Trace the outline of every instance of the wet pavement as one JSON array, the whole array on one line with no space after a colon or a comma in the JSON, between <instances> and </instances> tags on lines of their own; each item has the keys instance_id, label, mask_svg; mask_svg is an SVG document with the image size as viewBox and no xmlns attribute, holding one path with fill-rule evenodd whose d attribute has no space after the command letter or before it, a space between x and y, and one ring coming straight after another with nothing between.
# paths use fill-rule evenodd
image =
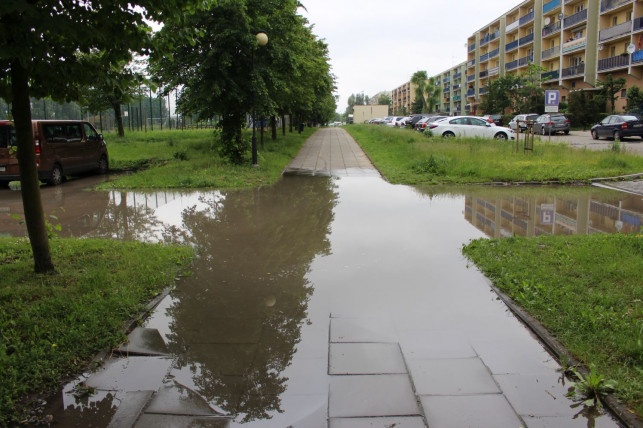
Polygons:
<instances>
[{"instance_id":1,"label":"wet pavement","mask_svg":"<svg viewBox=\"0 0 643 428\"><path fill-rule=\"evenodd\" d=\"M643 209L640 196L600 189L547 190L546 196L526 189L518 196L503 189L477 189L471 196L459 189L419 188L386 184L343 128L319 129L275 186L250 191L222 192L215 191L138 193L112 192L96 195L106 206L104 212L74 216L74 222L94 227L84 235L193 244L200 253L189 277L183 278L158 304L145 324L131 332L129 342L105 356L103 367L68 384L52 412L59 426L162 427L432 427L619 427L610 414L592 415L564 396L569 386L561 377L557 361L494 293L487 279L460 254L462 245L477 237L553 233L612 233L623 230L640 231ZM543 221L543 207L553 205L555 222Z\"/></svg>"}]
</instances>

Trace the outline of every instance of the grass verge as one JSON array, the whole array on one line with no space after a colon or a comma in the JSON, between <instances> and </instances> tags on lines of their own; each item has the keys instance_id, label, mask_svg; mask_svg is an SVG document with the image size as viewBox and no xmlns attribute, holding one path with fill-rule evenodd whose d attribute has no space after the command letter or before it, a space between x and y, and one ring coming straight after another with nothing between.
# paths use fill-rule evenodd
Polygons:
<instances>
[{"instance_id":1,"label":"grass verge","mask_svg":"<svg viewBox=\"0 0 643 428\"><path fill-rule=\"evenodd\" d=\"M438 184L461 183L516 182L557 182L561 183L586 182L595 177L610 177L643 172L643 157L630 154L611 151L595 151L572 148L563 143L536 142L533 152L516 151L516 142L491 140L430 137L416 131L369 125L351 125L346 128L389 182L400 184Z\"/></svg>"},{"instance_id":2,"label":"grass verge","mask_svg":"<svg viewBox=\"0 0 643 428\"><path fill-rule=\"evenodd\" d=\"M535 238L509 238L490 240L484 239L474 240L462 250L497 287L533 316L568 349L571 354L585 366L591 367L606 378L617 381L616 396L639 415L643 416L643 287L640 276L643 271L643 235L544 236Z\"/></svg>"},{"instance_id":3,"label":"grass verge","mask_svg":"<svg viewBox=\"0 0 643 428\"><path fill-rule=\"evenodd\" d=\"M145 188L214 188L221 189L257 187L274 183L279 179L284 168L294 158L305 141L317 128L305 128L301 134L287 132L285 136L279 132L277 140L272 140L269 133L264 134L264 148L259 147L258 167L252 167L249 159L242 165L233 165L220 156L218 137L213 129L172 130L141 132L131 132L121 139L113 135L106 135L110 157L110 168L115 171L124 170L136 170L137 174L125 174L101 186L105 188L138 189ZM250 134L246 131L246 138L250 139Z\"/></svg>"},{"instance_id":4,"label":"grass verge","mask_svg":"<svg viewBox=\"0 0 643 428\"><path fill-rule=\"evenodd\" d=\"M113 347L124 340L124 326L127 321L136 318L151 300L174 281L177 274L187 268L193 255L192 249L188 247L88 239L54 239L50 241L52 253L59 274L42 276L33 274L33 259L28 239L0 238L0 371L2 378L0 385L0 426L15 426L26 417L25 413L29 408L27 397L50 393L57 390L63 380L78 373L79 368L84 368L99 351Z\"/></svg>"}]
</instances>

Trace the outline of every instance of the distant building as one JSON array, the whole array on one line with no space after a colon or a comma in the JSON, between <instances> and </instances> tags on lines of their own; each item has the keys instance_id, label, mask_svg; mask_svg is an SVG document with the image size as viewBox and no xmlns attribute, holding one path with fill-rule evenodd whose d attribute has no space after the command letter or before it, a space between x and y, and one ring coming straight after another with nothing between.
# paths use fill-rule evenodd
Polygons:
<instances>
[{"instance_id":1,"label":"distant building","mask_svg":"<svg viewBox=\"0 0 643 428\"><path fill-rule=\"evenodd\" d=\"M360 123L367 123L370 119L377 118L382 118L388 115L388 105L353 105L353 123L359 124Z\"/></svg>"}]
</instances>

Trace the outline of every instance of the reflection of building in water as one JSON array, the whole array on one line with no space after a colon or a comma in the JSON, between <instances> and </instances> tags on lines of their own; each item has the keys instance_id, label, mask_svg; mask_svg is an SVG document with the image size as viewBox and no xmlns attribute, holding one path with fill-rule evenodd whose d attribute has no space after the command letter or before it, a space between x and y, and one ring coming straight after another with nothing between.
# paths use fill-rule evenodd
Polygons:
<instances>
[{"instance_id":1,"label":"reflection of building in water","mask_svg":"<svg viewBox=\"0 0 643 428\"><path fill-rule=\"evenodd\" d=\"M465 219L491 237L553 235L605 233L640 233L643 220L643 198L637 195L627 194L594 195L586 193L572 196L542 195L533 195L484 198L470 195L465 196Z\"/></svg>"}]
</instances>

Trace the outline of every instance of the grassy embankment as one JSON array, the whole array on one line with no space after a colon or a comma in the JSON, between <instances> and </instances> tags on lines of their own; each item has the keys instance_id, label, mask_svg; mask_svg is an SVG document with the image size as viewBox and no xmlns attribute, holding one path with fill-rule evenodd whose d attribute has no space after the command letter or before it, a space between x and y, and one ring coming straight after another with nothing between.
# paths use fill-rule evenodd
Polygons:
<instances>
[{"instance_id":1,"label":"grassy embankment","mask_svg":"<svg viewBox=\"0 0 643 428\"><path fill-rule=\"evenodd\" d=\"M643 235L557 236L532 238L482 239L471 243L462 250L492 280L494 284L546 327L576 359L599 374L618 383L616 395L639 415L643 415L643 283ZM438 137L428 137L404 130L360 125L347 128L388 180L395 183L415 184L423 183L548 182L588 182L595 177L610 177L643 172L643 157L611 151L598 152L571 148L564 144L536 143L534 153L516 152L516 142L469 140L444 140Z\"/></svg>"},{"instance_id":2,"label":"grassy embankment","mask_svg":"<svg viewBox=\"0 0 643 428\"><path fill-rule=\"evenodd\" d=\"M62 380L82 371L97 352L123 342L125 323L140 314L146 304L173 281L177 273L186 269L193 255L192 250L185 247L118 242L113 240L51 239L54 263L60 274L48 276L34 275L31 251L28 241L24 239L0 237L0 372L3 376L0 386L0 426L14 426L27 417L27 398L45 394L59 387ZM183 131L171 130L142 133L128 133L126 138L120 140L114 135L106 135L112 168L116 170L137 170L136 174L123 174L103 187L110 188L193 188L199 187L230 188L253 187L274 183L314 129L306 129L302 134L290 133L274 142L267 136L260 154L258 167L230 165L218 156L212 129Z\"/></svg>"}]
</instances>

